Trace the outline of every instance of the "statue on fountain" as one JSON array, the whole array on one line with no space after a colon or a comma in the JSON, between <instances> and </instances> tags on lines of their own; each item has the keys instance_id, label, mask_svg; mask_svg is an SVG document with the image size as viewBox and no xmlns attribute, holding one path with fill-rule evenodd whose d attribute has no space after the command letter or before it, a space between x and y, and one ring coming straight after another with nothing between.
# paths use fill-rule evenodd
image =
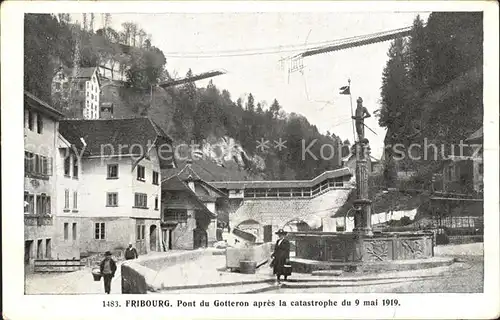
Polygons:
<instances>
[{"instance_id":1,"label":"statue on fountain","mask_svg":"<svg viewBox=\"0 0 500 320\"><path fill-rule=\"evenodd\" d=\"M363 100L360 96L357 100L357 107L355 112L355 116L351 118L355 120L356 131L358 136L358 141L362 143L365 143L364 127L365 127L364 123L364 119L367 118L371 117L371 115L368 111L362 104Z\"/></svg>"},{"instance_id":2,"label":"statue on fountain","mask_svg":"<svg viewBox=\"0 0 500 320\"><path fill-rule=\"evenodd\" d=\"M370 151L368 139L365 138L364 131L365 128L364 119L371 117L371 116L367 109L362 104L363 100L360 96L357 100L357 107L355 112L355 116L351 117L355 120L356 129L359 141L354 144L352 152L356 155L356 180L357 198L354 202L355 218L355 231L359 231L366 235L371 235L371 202L368 195L368 178L367 161L369 161L369 155Z\"/></svg>"}]
</instances>

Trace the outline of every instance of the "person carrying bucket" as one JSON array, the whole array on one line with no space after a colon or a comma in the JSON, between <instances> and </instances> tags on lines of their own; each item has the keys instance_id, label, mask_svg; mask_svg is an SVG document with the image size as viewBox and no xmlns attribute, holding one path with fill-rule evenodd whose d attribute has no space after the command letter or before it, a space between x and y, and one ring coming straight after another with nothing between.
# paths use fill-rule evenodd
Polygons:
<instances>
[{"instance_id":1,"label":"person carrying bucket","mask_svg":"<svg viewBox=\"0 0 500 320\"><path fill-rule=\"evenodd\" d=\"M110 294L111 286L111 281L115 274L117 267L115 261L111 258L112 255L110 251L106 251L104 260L100 263L100 273L103 277L105 292L106 294Z\"/></svg>"}]
</instances>

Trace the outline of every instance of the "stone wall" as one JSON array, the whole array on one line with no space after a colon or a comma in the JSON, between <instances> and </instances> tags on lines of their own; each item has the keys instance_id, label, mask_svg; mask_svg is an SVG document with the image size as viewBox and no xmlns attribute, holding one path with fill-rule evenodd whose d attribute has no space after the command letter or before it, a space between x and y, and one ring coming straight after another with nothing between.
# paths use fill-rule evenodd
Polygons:
<instances>
[{"instance_id":1,"label":"stone wall","mask_svg":"<svg viewBox=\"0 0 500 320\"><path fill-rule=\"evenodd\" d=\"M178 264L194 261L208 255L212 255L214 251L201 249L200 250L196 250L174 253L165 253L149 257L145 257L134 260L122 262L121 269L122 293L129 294L145 294L149 292L157 292L165 287L161 278L157 276L159 271L165 268Z\"/></svg>"},{"instance_id":2,"label":"stone wall","mask_svg":"<svg viewBox=\"0 0 500 320\"><path fill-rule=\"evenodd\" d=\"M273 243L265 243L261 245L252 246L247 248L226 248L226 267L233 269L239 269L241 261L255 261L258 267L269 260L272 252Z\"/></svg>"}]
</instances>

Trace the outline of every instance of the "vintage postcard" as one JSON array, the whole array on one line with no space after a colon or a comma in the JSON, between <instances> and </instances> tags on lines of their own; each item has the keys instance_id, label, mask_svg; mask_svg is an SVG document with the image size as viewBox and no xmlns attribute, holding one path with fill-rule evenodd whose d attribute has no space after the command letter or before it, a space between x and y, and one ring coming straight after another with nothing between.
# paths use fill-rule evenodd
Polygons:
<instances>
[{"instance_id":1,"label":"vintage postcard","mask_svg":"<svg viewBox=\"0 0 500 320\"><path fill-rule=\"evenodd\" d=\"M2 187L4 315L6 319L167 318L496 318L499 314L498 146L498 6L496 2L236 2L6 2L2 7Z\"/></svg>"}]
</instances>

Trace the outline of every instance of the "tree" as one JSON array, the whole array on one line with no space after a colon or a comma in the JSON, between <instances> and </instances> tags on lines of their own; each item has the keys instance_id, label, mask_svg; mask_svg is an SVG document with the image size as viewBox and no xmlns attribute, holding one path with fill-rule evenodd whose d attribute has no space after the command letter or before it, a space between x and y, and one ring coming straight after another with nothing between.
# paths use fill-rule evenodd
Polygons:
<instances>
[{"instance_id":1,"label":"tree","mask_svg":"<svg viewBox=\"0 0 500 320\"><path fill-rule=\"evenodd\" d=\"M269 109L269 114L272 119L277 119L280 111L281 109L281 107L277 99L274 99L272 104L270 108Z\"/></svg>"},{"instance_id":2,"label":"tree","mask_svg":"<svg viewBox=\"0 0 500 320\"><path fill-rule=\"evenodd\" d=\"M247 99L246 110L250 112L254 112L255 111L254 98L252 94L253 93L250 93Z\"/></svg>"}]
</instances>

